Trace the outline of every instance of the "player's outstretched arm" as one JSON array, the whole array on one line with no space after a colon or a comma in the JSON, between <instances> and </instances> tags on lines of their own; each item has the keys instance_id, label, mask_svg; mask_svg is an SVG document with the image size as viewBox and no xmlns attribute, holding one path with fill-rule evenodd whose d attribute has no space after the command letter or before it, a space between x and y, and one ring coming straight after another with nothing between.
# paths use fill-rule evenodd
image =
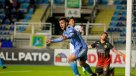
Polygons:
<instances>
[{"instance_id":1,"label":"player's outstretched arm","mask_svg":"<svg viewBox=\"0 0 136 76\"><path fill-rule=\"evenodd\" d=\"M62 41L67 39L67 37L63 35L60 36L60 37L56 39L55 39L50 40L52 39L47 40L46 44L47 42L47 44L59 42L63 42Z\"/></svg>"},{"instance_id":2,"label":"player's outstretched arm","mask_svg":"<svg viewBox=\"0 0 136 76\"><path fill-rule=\"evenodd\" d=\"M88 45L88 49L91 49L93 47L90 45Z\"/></svg>"},{"instance_id":3,"label":"player's outstretched arm","mask_svg":"<svg viewBox=\"0 0 136 76\"><path fill-rule=\"evenodd\" d=\"M51 39L49 39L45 42L48 44L52 43L51 42Z\"/></svg>"},{"instance_id":4,"label":"player's outstretched arm","mask_svg":"<svg viewBox=\"0 0 136 76\"><path fill-rule=\"evenodd\" d=\"M124 58L122 59L125 59L126 55L123 53L119 51L115 48L113 48L112 51L119 55L120 55Z\"/></svg>"}]
</instances>

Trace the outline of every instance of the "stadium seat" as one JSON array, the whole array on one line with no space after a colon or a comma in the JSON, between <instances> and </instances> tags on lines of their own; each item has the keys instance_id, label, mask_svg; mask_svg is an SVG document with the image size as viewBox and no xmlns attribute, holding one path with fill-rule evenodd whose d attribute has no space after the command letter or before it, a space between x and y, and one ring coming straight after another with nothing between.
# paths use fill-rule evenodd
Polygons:
<instances>
[{"instance_id":1,"label":"stadium seat","mask_svg":"<svg viewBox=\"0 0 136 76\"><path fill-rule=\"evenodd\" d=\"M27 14L24 19L25 21L26 22L31 19L31 15Z\"/></svg>"},{"instance_id":2,"label":"stadium seat","mask_svg":"<svg viewBox=\"0 0 136 76\"><path fill-rule=\"evenodd\" d=\"M110 25L112 27L116 26L118 24L115 22L111 22Z\"/></svg>"},{"instance_id":3,"label":"stadium seat","mask_svg":"<svg viewBox=\"0 0 136 76\"><path fill-rule=\"evenodd\" d=\"M0 19L3 19L5 16L5 14L0 14Z\"/></svg>"},{"instance_id":4,"label":"stadium seat","mask_svg":"<svg viewBox=\"0 0 136 76\"><path fill-rule=\"evenodd\" d=\"M21 5L21 9L27 9L29 5L29 3L22 3Z\"/></svg>"},{"instance_id":5,"label":"stadium seat","mask_svg":"<svg viewBox=\"0 0 136 76\"><path fill-rule=\"evenodd\" d=\"M14 31L14 25L11 25L9 30Z\"/></svg>"},{"instance_id":6,"label":"stadium seat","mask_svg":"<svg viewBox=\"0 0 136 76\"><path fill-rule=\"evenodd\" d=\"M122 16L117 19L120 21L125 21L126 19L127 18Z\"/></svg>"},{"instance_id":7,"label":"stadium seat","mask_svg":"<svg viewBox=\"0 0 136 76\"><path fill-rule=\"evenodd\" d=\"M35 0L36 2L36 4L47 4L48 2L48 0Z\"/></svg>"},{"instance_id":8,"label":"stadium seat","mask_svg":"<svg viewBox=\"0 0 136 76\"><path fill-rule=\"evenodd\" d=\"M31 15L33 14L34 10L34 8L30 8L28 11L28 14Z\"/></svg>"},{"instance_id":9,"label":"stadium seat","mask_svg":"<svg viewBox=\"0 0 136 76\"><path fill-rule=\"evenodd\" d=\"M46 4L48 3L48 0L43 0L43 3Z\"/></svg>"},{"instance_id":10,"label":"stadium seat","mask_svg":"<svg viewBox=\"0 0 136 76\"><path fill-rule=\"evenodd\" d=\"M119 10L122 9L122 6L119 6L119 5L115 8Z\"/></svg>"},{"instance_id":11,"label":"stadium seat","mask_svg":"<svg viewBox=\"0 0 136 76\"><path fill-rule=\"evenodd\" d=\"M117 22L116 26L119 27L125 26L126 25L122 23L122 21L118 22Z\"/></svg>"},{"instance_id":12,"label":"stadium seat","mask_svg":"<svg viewBox=\"0 0 136 76\"><path fill-rule=\"evenodd\" d=\"M113 3L117 5L121 3L119 2L121 1L117 0Z\"/></svg>"},{"instance_id":13,"label":"stadium seat","mask_svg":"<svg viewBox=\"0 0 136 76\"><path fill-rule=\"evenodd\" d=\"M126 16L126 11L123 11L122 14L124 16Z\"/></svg>"},{"instance_id":14,"label":"stadium seat","mask_svg":"<svg viewBox=\"0 0 136 76\"><path fill-rule=\"evenodd\" d=\"M121 4L127 4L127 2L128 1L125 0L121 1Z\"/></svg>"},{"instance_id":15,"label":"stadium seat","mask_svg":"<svg viewBox=\"0 0 136 76\"><path fill-rule=\"evenodd\" d=\"M29 3L31 1L29 0L24 0L25 3Z\"/></svg>"},{"instance_id":16,"label":"stadium seat","mask_svg":"<svg viewBox=\"0 0 136 76\"><path fill-rule=\"evenodd\" d=\"M54 0L54 3L57 4L64 4L65 2L65 0Z\"/></svg>"},{"instance_id":17,"label":"stadium seat","mask_svg":"<svg viewBox=\"0 0 136 76\"><path fill-rule=\"evenodd\" d=\"M2 25L1 30L5 30L6 29L5 25Z\"/></svg>"},{"instance_id":18,"label":"stadium seat","mask_svg":"<svg viewBox=\"0 0 136 76\"><path fill-rule=\"evenodd\" d=\"M112 17L112 21L117 21L118 19L118 17Z\"/></svg>"},{"instance_id":19,"label":"stadium seat","mask_svg":"<svg viewBox=\"0 0 136 76\"><path fill-rule=\"evenodd\" d=\"M10 20L8 19L6 19L3 24L10 24Z\"/></svg>"},{"instance_id":20,"label":"stadium seat","mask_svg":"<svg viewBox=\"0 0 136 76\"><path fill-rule=\"evenodd\" d=\"M6 39L2 40L2 46L0 47L5 48L12 48L13 47L12 44L11 40L7 40Z\"/></svg>"},{"instance_id":21,"label":"stadium seat","mask_svg":"<svg viewBox=\"0 0 136 76\"><path fill-rule=\"evenodd\" d=\"M121 33L120 36L126 36L126 33Z\"/></svg>"},{"instance_id":22,"label":"stadium seat","mask_svg":"<svg viewBox=\"0 0 136 76\"><path fill-rule=\"evenodd\" d=\"M94 0L88 0L88 4L91 5L94 3Z\"/></svg>"},{"instance_id":23,"label":"stadium seat","mask_svg":"<svg viewBox=\"0 0 136 76\"><path fill-rule=\"evenodd\" d=\"M115 11L114 14L115 15L119 15L119 11Z\"/></svg>"},{"instance_id":24,"label":"stadium seat","mask_svg":"<svg viewBox=\"0 0 136 76\"><path fill-rule=\"evenodd\" d=\"M24 0L18 0L19 4L20 3L24 2Z\"/></svg>"}]
</instances>

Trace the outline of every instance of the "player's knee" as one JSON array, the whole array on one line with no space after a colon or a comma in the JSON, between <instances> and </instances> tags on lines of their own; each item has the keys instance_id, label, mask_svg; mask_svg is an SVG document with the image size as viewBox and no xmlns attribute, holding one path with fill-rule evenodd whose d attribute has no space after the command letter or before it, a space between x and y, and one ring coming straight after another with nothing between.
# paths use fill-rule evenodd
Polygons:
<instances>
[{"instance_id":1,"label":"player's knee","mask_svg":"<svg viewBox=\"0 0 136 76\"><path fill-rule=\"evenodd\" d=\"M76 56L74 55L72 55L68 57L68 63L70 63L76 60Z\"/></svg>"},{"instance_id":2,"label":"player's knee","mask_svg":"<svg viewBox=\"0 0 136 76\"><path fill-rule=\"evenodd\" d=\"M84 61L80 61L80 66L83 66L81 67L85 66L86 63Z\"/></svg>"},{"instance_id":3,"label":"player's knee","mask_svg":"<svg viewBox=\"0 0 136 76\"><path fill-rule=\"evenodd\" d=\"M68 63L71 63L71 59L69 57L68 59Z\"/></svg>"},{"instance_id":4,"label":"player's knee","mask_svg":"<svg viewBox=\"0 0 136 76\"><path fill-rule=\"evenodd\" d=\"M68 59L68 63L70 63L76 60L72 59L74 58L69 57Z\"/></svg>"}]
</instances>

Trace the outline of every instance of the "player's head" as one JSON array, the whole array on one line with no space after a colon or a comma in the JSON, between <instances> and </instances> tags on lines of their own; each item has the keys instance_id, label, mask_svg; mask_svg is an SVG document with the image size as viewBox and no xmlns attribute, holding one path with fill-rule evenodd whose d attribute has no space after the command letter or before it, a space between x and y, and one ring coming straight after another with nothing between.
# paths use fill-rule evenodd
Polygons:
<instances>
[{"instance_id":1,"label":"player's head","mask_svg":"<svg viewBox=\"0 0 136 76\"><path fill-rule=\"evenodd\" d=\"M65 30L68 24L68 20L65 18L60 18L59 21L60 26L62 30Z\"/></svg>"},{"instance_id":2,"label":"player's head","mask_svg":"<svg viewBox=\"0 0 136 76\"><path fill-rule=\"evenodd\" d=\"M106 41L108 37L108 33L107 32L103 32L100 38L105 41L105 39Z\"/></svg>"},{"instance_id":3,"label":"player's head","mask_svg":"<svg viewBox=\"0 0 136 76\"><path fill-rule=\"evenodd\" d=\"M69 25L75 26L75 18L73 17L72 16L69 20Z\"/></svg>"}]
</instances>

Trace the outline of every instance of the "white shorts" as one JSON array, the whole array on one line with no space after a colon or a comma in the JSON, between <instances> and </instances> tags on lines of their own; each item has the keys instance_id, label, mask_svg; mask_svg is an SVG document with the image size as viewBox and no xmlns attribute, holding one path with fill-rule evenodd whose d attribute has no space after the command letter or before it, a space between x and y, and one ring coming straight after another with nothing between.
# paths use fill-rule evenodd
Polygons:
<instances>
[{"instance_id":1,"label":"white shorts","mask_svg":"<svg viewBox=\"0 0 136 76\"><path fill-rule=\"evenodd\" d=\"M75 52L74 46L70 43L69 42L70 50L70 54L71 54Z\"/></svg>"}]
</instances>

